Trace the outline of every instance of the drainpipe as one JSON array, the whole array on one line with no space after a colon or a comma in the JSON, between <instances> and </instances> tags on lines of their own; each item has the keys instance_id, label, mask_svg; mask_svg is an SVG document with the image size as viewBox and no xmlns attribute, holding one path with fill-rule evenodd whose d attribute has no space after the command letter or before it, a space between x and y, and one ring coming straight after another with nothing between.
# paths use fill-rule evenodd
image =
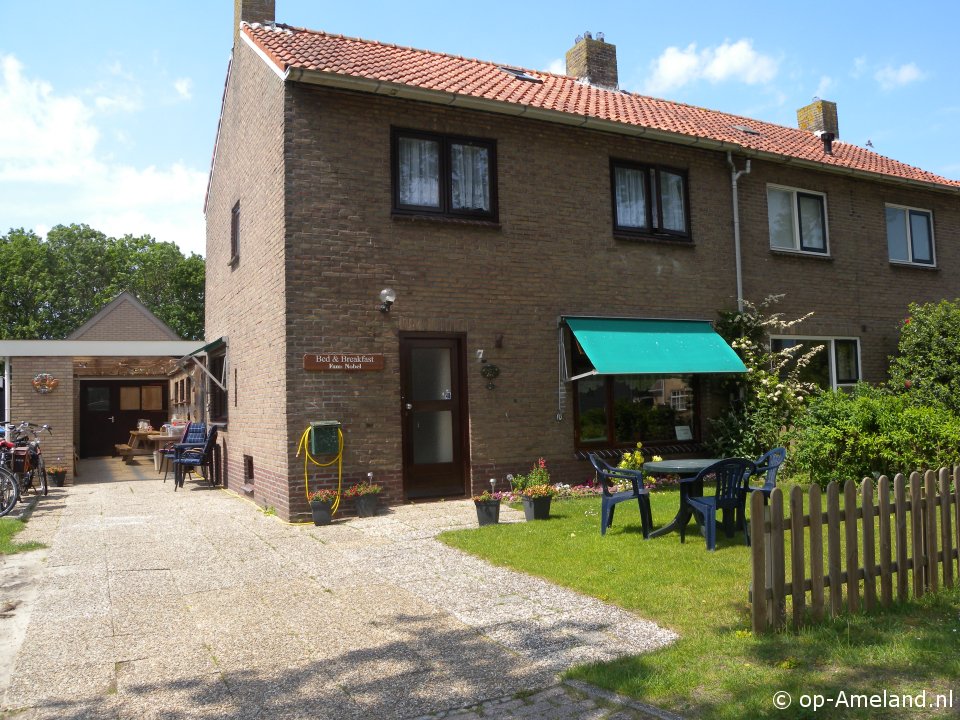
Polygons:
<instances>
[{"instance_id":1,"label":"drainpipe","mask_svg":"<svg viewBox=\"0 0 960 720\"><path fill-rule=\"evenodd\" d=\"M4 380L3 384L4 400L4 414L3 423L9 423L11 419L11 411L10 406L12 398L12 393L11 382L12 378L11 363L11 357L4 357Z\"/></svg>"},{"instance_id":2,"label":"drainpipe","mask_svg":"<svg viewBox=\"0 0 960 720\"><path fill-rule=\"evenodd\" d=\"M751 170L751 160L747 158L745 169L737 172L730 150L726 154L728 164L731 169L731 179L733 214L737 295L738 311L742 312L744 303L743 293L740 228L738 194L738 179L743 175L749 174Z\"/></svg>"}]
</instances>

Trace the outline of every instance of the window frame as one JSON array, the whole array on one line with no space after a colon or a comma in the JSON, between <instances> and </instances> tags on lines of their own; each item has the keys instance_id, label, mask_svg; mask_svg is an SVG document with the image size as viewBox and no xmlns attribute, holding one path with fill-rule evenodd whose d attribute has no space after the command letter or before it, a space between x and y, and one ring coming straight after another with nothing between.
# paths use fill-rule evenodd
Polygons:
<instances>
[{"instance_id":1,"label":"window frame","mask_svg":"<svg viewBox=\"0 0 960 720\"><path fill-rule=\"evenodd\" d=\"M610 157L610 188L612 221L614 233L619 236L638 237L650 237L686 241L691 241L689 177L687 170L670 166L646 163ZM617 172L619 168L643 171L645 175L644 187L646 214L646 225L642 227L620 225L618 217L617 192ZM662 228L663 209L662 196L662 177L663 171L679 176L682 181L683 194L684 230L680 231ZM653 222L654 208L656 209L657 225Z\"/></svg>"},{"instance_id":2,"label":"window frame","mask_svg":"<svg viewBox=\"0 0 960 720\"><path fill-rule=\"evenodd\" d=\"M229 401L228 392L207 378L206 381L209 393L207 400L208 404L210 421L226 425L228 421L229 411ZM223 382L227 379L227 358L226 347L222 347L207 355L208 371ZM218 373L215 368L219 369Z\"/></svg>"},{"instance_id":3,"label":"window frame","mask_svg":"<svg viewBox=\"0 0 960 720\"><path fill-rule=\"evenodd\" d=\"M769 244L770 250L774 252L802 254L817 257L831 257L830 245L827 194L823 192L771 183L766 186L766 197L768 224ZM770 190L790 193L792 197L792 233L793 245L790 249L773 245L773 236L769 233L770 211ZM824 240L824 249L805 248L803 244L802 228L800 220L800 201L801 197L815 198L820 200L822 220L821 224Z\"/></svg>"},{"instance_id":4,"label":"window frame","mask_svg":"<svg viewBox=\"0 0 960 720\"><path fill-rule=\"evenodd\" d=\"M907 236L906 238L909 260L898 260L889 257L889 234L887 234L888 252L888 261L895 265L928 268L937 268L937 262L933 210L895 203L884 203L884 224L886 228L886 209L903 210ZM913 249L912 226L910 222L911 213L923 214L927 216L929 232L930 252L931 260L927 262L913 259Z\"/></svg>"},{"instance_id":5,"label":"window frame","mask_svg":"<svg viewBox=\"0 0 960 720\"><path fill-rule=\"evenodd\" d=\"M453 134L439 133L391 126L391 192L392 212L397 215L418 216L499 222L497 154L497 140L490 138L482 138ZM399 165L399 142L402 137L437 142L439 146L438 173L439 208L405 204L400 203ZM452 145L472 145L486 148L488 153L488 174L490 211L482 211L453 208L452 185Z\"/></svg>"},{"instance_id":6,"label":"window frame","mask_svg":"<svg viewBox=\"0 0 960 720\"><path fill-rule=\"evenodd\" d=\"M827 346L828 358L828 366L830 385L831 390L846 388L851 388L863 380L862 356L862 345L858 336L845 336L771 335L768 339L768 348L773 352L773 341L777 340L805 342L815 345L823 344ZM855 353L857 369L857 379L839 379L837 371L837 349L835 344L839 342L854 342L856 349Z\"/></svg>"},{"instance_id":7,"label":"window frame","mask_svg":"<svg viewBox=\"0 0 960 720\"><path fill-rule=\"evenodd\" d=\"M240 250L240 220L241 204L239 199L231 209L230 238L230 256L229 265L234 266L239 262Z\"/></svg>"}]
</instances>

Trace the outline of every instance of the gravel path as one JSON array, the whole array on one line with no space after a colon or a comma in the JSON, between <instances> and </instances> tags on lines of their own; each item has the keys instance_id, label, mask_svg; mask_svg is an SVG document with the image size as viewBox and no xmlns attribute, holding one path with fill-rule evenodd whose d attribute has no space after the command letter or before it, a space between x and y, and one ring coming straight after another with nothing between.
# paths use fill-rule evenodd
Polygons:
<instances>
[{"instance_id":1,"label":"gravel path","mask_svg":"<svg viewBox=\"0 0 960 720\"><path fill-rule=\"evenodd\" d=\"M146 461L134 466L106 459L85 461L78 484L41 501L20 539L47 542L42 570L35 576L39 589L1 706L21 720L48 718L214 718L221 719L483 717L614 718L667 717L651 709L571 683L559 684L556 675L570 665L648 651L673 641L674 634L629 613L530 576L493 566L439 543L433 537L443 529L476 526L470 500L395 507L375 518L342 520L327 527L285 524L232 494L189 481L182 492L162 482ZM504 508L501 521L519 521L523 514Z\"/></svg>"}]
</instances>

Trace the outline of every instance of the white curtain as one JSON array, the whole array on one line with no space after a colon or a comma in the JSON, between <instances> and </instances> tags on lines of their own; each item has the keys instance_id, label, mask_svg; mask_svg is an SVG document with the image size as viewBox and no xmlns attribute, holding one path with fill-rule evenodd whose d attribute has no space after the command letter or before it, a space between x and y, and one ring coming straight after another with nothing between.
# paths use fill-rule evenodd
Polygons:
<instances>
[{"instance_id":1,"label":"white curtain","mask_svg":"<svg viewBox=\"0 0 960 720\"><path fill-rule=\"evenodd\" d=\"M662 229L680 232L686 232L684 189L682 176L670 172L660 171L660 185L662 213Z\"/></svg>"},{"instance_id":2,"label":"white curtain","mask_svg":"<svg viewBox=\"0 0 960 720\"><path fill-rule=\"evenodd\" d=\"M623 227L640 228L646 227L647 220L645 184L645 175L643 170L620 167L615 168L617 226Z\"/></svg>"},{"instance_id":3,"label":"white curtain","mask_svg":"<svg viewBox=\"0 0 960 720\"><path fill-rule=\"evenodd\" d=\"M398 143L398 157L399 203L403 205L427 207L440 207L439 188L439 142L429 140L401 137Z\"/></svg>"},{"instance_id":4,"label":"white curtain","mask_svg":"<svg viewBox=\"0 0 960 720\"><path fill-rule=\"evenodd\" d=\"M451 186L452 208L458 210L490 211L489 165L488 149L482 146L458 144L454 143L451 147Z\"/></svg>"}]
</instances>

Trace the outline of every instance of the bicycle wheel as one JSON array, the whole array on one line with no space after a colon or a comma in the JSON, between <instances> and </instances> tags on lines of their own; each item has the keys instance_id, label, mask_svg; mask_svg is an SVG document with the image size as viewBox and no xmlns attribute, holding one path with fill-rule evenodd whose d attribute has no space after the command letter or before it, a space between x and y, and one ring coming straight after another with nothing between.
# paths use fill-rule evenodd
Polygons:
<instances>
[{"instance_id":1,"label":"bicycle wheel","mask_svg":"<svg viewBox=\"0 0 960 720\"><path fill-rule=\"evenodd\" d=\"M19 498L19 486L15 477L7 470L0 468L0 518L10 512L16 504Z\"/></svg>"},{"instance_id":2,"label":"bicycle wheel","mask_svg":"<svg viewBox=\"0 0 960 720\"><path fill-rule=\"evenodd\" d=\"M48 479L44 461L42 456L38 456L37 461L37 465L33 470L35 478L34 486L36 494L48 495Z\"/></svg>"}]
</instances>

